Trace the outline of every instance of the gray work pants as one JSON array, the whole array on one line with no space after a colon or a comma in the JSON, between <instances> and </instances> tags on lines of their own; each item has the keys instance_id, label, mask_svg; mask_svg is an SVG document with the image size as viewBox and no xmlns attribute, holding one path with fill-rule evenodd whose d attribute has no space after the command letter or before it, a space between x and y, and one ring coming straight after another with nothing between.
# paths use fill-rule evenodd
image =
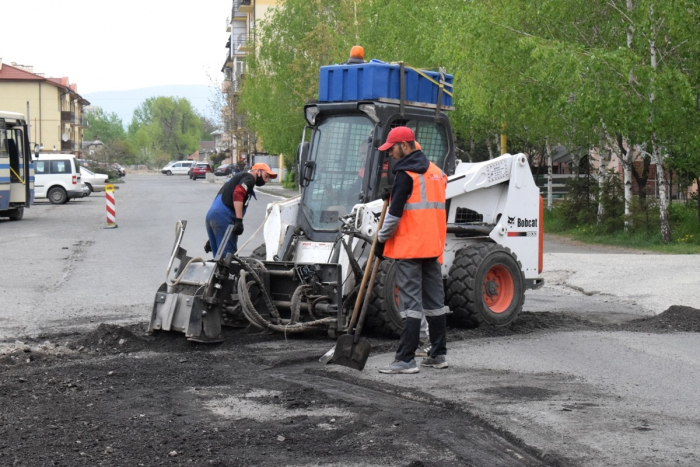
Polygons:
<instances>
[{"instance_id":1,"label":"gray work pants","mask_svg":"<svg viewBox=\"0 0 700 467\"><path fill-rule=\"evenodd\" d=\"M446 354L446 319L445 314L450 311L444 304L444 290L441 272L441 266L436 257L424 259L406 259L396 260L397 268L396 283L398 288L399 302L399 309L404 322L404 327L396 356L396 360L409 361L415 358L415 352L419 343L421 317L425 316L428 323L431 346L430 353L432 357Z\"/></svg>"}]
</instances>

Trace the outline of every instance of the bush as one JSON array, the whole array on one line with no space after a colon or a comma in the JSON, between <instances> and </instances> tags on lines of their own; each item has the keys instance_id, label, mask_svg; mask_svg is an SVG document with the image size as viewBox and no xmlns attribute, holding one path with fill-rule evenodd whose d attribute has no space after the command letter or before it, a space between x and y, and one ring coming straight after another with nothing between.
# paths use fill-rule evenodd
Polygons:
<instances>
[{"instance_id":1,"label":"bush","mask_svg":"<svg viewBox=\"0 0 700 467\"><path fill-rule=\"evenodd\" d=\"M288 170L285 175L285 176L282 181L282 186L283 184L284 188L291 189L295 189L298 187L296 177L296 172L294 171Z\"/></svg>"},{"instance_id":2,"label":"bush","mask_svg":"<svg viewBox=\"0 0 700 467\"><path fill-rule=\"evenodd\" d=\"M119 175L117 174L116 170L111 167L101 167L96 171L98 172L107 175L110 182L114 183L116 180L120 179Z\"/></svg>"}]
</instances>

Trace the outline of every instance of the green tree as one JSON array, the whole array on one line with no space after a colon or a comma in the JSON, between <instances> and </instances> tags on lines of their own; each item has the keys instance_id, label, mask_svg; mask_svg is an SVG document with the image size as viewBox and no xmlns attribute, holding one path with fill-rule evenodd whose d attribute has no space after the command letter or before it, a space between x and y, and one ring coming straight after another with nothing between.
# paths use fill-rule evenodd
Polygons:
<instances>
[{"instance_id":1,"label":"green tree","mask_svg":"<svg viewBox=\"0 0 700 467\"><path fill-rule=\"evenodd\" d=\"M98 107L92 111L86 113L85 117L87 124L84 130L83 136L85 140L100 140L105 143L110 143L116 140L124 140L127 136L121 119L113 112L109 114L105 113L102 108Z\"/></svg>"},{"instance_id":2,"label":"green tree","mask_svg":"<svg viewBox=\"0 0 700 467\"><path fill-rule=\"evenodd\" d=\"M104 148L100 150L100 157L109 162L116 162L122 165L132 165L145 164L148 162L137 158L138 154L129 142L124 139L115 139L104 146Z\"/></svg>"},{"instance_id":3,"label":"green tree","mask_svg":"<svg viewBox=\"0 0 700 467\"><path fill-rule=\"evenodd\" d=\"M167 97L154 97L146 100L136 109L128 130L129 138L138 152L144 155L168 154L170 158L182 159L197 150L202 132L202 123L200 118L193 109L189 101L185 98Z\"/></svg>"},{"instance_id":4,"label":"green tree","mask_svg":"<svg viewBox=\"0 0 700 467\"><path fill-rule=\"evenodd\" d=\"M320 66L347 61L350 49L359 39L359 18L363 1L340 2L315 0L287 0L257 29L260 46L256 55L248 60L248 66L237 111L244 114L244 125L256 132L265 150L271 153L294 154L304 126L303 107L307 101L317 96L319 71ZM292 168L294 160L288 156L284 161L288 169Z\"/></svg>"},{"instance_id":5,"label":"green tree","mask_svg":"<svg viewBox=\"0 0 700 467\"><path fill-rule=\"evenodd\" d=\"M212 134L218 127L214 121L208 117L200 115L199 116L201 123L201 131L200 140L205 141L210 141L213 139Z\"/></svg>"}]
</instances>

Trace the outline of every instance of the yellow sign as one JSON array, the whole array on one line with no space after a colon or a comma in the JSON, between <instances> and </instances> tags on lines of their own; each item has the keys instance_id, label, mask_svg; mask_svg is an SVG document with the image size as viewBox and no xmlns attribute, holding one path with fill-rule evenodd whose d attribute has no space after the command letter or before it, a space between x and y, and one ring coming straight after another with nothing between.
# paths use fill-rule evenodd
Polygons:
<instances>
[{"instance_id":1,"label":"yellow sign","mask_svg":"<svg viewBox=\"0 0 700 467\"><path fill-rule=\"evenodd\" d=\"M112 184L106 184L105 187L105 191L108 192L114 192L114 185Z\"/></svg>"}]
</instances>

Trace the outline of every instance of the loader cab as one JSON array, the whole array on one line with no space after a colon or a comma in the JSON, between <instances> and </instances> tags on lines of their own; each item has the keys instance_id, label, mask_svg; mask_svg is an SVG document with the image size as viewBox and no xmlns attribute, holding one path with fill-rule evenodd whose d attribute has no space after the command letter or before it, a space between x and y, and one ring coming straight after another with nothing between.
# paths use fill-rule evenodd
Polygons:
<instances>
[{"instance_id":1,"label":"loader cab","mask_svg":"<svg viewBox=\"0 0 700 467\"><path fill-rule=\"evenodd\" d=\"M331 242L335 240L340 226L339 219L350 213L356 204L365 203L378 199L382 190L393 182L393 162L386 153L378 150L393 127L403 125L413 129L424 153L434 163L449 175L454 173L455 157L451 127L445 114L440 112L437 119L435 109L406 106L402 116L398 104L373 101L335 103L316 103L305 106L305 113L311 134L307 150L301 150L298 170L302 194L299 212L298 226L303 230L309 240L319 242Z\"/></svg>"}]
</instances>

